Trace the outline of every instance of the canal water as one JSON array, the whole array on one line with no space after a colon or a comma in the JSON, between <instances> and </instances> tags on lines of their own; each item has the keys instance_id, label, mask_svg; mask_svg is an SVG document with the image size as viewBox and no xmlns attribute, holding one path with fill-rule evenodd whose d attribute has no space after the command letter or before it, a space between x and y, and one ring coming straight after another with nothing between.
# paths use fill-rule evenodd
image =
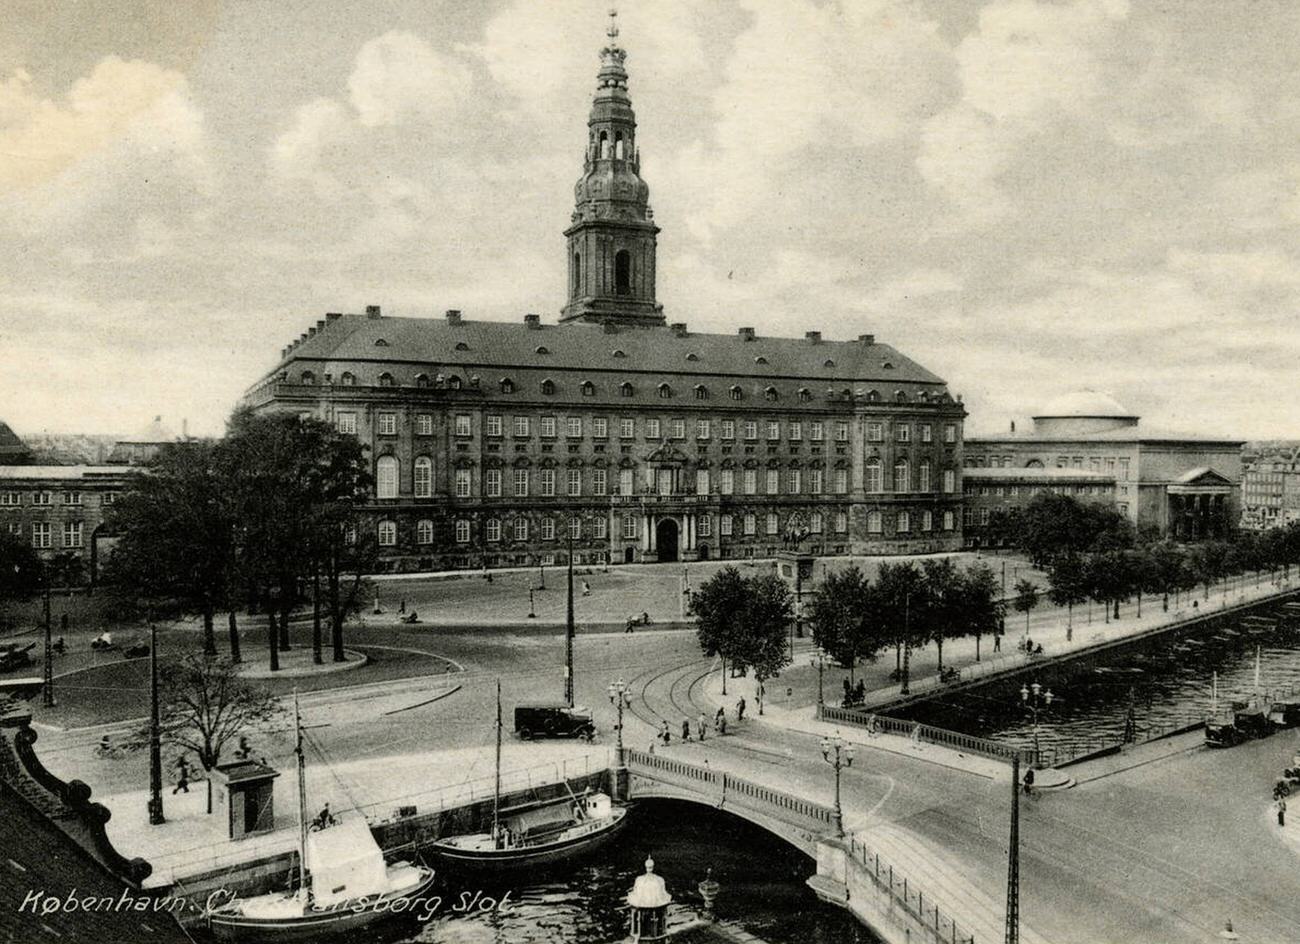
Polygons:
<instances>
[{"instance_id":1,"label":"canal water","mask_svg":"<svg viewBox=\"0 0 1300 944\"><path fill-rule=\"evenodd\" d=\"M440 875L433 893L443 899L443 907L424 925L390 926L377 934L372 928L356 941L404 944L612 944L626 939L628 927L625 897L650 855L674 898L669 925L691 921L701 903L696 888L710 867L721 888L714 911L719 920L734 921L770 944L879 944L879 939L843 910L820 902L804 883L815 871L815 863L777 838L743 820L698 805L668 801L649 801L635 805L620 836L586 859L542 875L528 874L516 880L457 881L453 876Z\"/></svg>"},{"instance_id":2,"label":"canal water","mask_svg":"<svg viewBox=\"0 0 1300 944\"><path fill-rule=\"evenodd\" d=\"M1300 691L1300 626L1253 629L1246 620L1222 621L1191 633L1170 633L1093 658L1045 665L1041 671L930 699L899 713L902 717L1027 748L1034 745L1033 715L1021 699L1020 687L1035 681L1054 695L1051 705L1039 711L1038 738L1043 752L1058 751L1062 760L1091 744L1119 743L1131 710L1138 741L1205 719L1210 709L1213 681L1217 672L1219 707L1225 709L1232 698L1246 699L1253 693L1256 652L1260 655L1261 690L1281 694ZM1074 631L1086 637L1092 628L1080 619Z\"/></svg>"}]
</instances>

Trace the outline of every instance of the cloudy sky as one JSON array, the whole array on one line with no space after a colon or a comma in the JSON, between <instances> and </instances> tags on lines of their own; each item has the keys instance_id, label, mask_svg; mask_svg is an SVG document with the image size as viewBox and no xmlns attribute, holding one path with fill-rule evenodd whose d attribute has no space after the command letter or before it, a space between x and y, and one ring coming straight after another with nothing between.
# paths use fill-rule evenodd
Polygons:
<instances>
[{"instance_id":1,"label":"cloudy sky","mask_svg":"<svg viewBox=\"0 0 1300 944\"><path fill-rule=\"evenodd\" d=\"M646 176L660 226L659 293L670 319L717 332L751 324L766 334L874 332L942 375L966 399L974 431L995 431L1061 391L1086 386L1108 391L1156 425L1214 434L1300 436L1296 378L1300 341L1300 4L1290 0L991 0L845 0L624 0L620 14ZM321 313L379 304L390 314L432 316L454 306L471 318L516 319L533 310L552 320L564 302L564 242L609 1L195 0L6 0L0 50L0 413L19 431L133 431L156 414L216 433L238 395Z\"/></svg>"}]
</instances>

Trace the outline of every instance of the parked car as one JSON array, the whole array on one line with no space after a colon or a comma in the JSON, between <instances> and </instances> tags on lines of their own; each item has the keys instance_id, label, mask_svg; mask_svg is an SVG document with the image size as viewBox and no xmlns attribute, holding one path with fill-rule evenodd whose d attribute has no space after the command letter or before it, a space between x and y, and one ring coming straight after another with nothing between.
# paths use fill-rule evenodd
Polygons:
<instances>
[{"instance_id":1,"label":"parked car","mask_svg":"<svg viewBox=\"0 0 1300 944\"><path fill-rule=\"evenodd\" d=\"M11 643L0 645L0 672L12 671L32 664L31 651L36 643L30 643L26 646L21 648L16 644Z\"/></svg>"},{"instance_id":2,"label":"parked car","mask_svg":"<svg viewBox=\"0 0 1300 944\"><path fill-rule=\"evenodd\" d=\"M571 708L565 705L532 705L515 707L514 728L520 739L528 740L538 737L581 737L591 740L596 733L591 710L587 708Z\"/></svg>"}]
</instances>

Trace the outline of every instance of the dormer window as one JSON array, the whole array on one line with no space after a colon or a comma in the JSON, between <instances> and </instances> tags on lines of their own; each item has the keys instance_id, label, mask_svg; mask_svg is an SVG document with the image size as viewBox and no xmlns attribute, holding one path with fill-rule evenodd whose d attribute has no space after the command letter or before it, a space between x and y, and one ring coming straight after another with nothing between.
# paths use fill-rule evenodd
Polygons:
<instances>
[{"instance_id":1,"label":"dormer window","mask_svg":"<svg viewBox=\"0 0 1300 944\"><path fill-rule=\"evenodd\" d=\"M694 388L695 399L702 400L708 399L708 388L698 383Z\"/></svg>"},{"instance_id":2,"label":"dormer window","mask_svg":"<svg viewBox=\"0 0 1300 944\"><path fill-rule=\"evenodd\" d=\"M692 362L696 362L699 360L699 356L696 352L687 353L686 360Z\"/></svg>"},{"instance_id":3,"label":"dormer window","mask_svg":"<svg viewBox=\"0 0 1300 944\"><path fill-rule=\"evenodd\" d=\"M450 390L460 390L462 387L462 379L457 375L452 375L448 378L447 385Z\"/></svg>"},{"instance_id":4,"label":"dormer window","mask_svg":"<svg viewBox=\"0 0 1300 944\"><path fill-rule=\"evenodd\" d=\"M553 381L549 379L542 380L540 387L541 393L544 395L554 395L555 391L555 385Z\"/></svg>"},{"instance_id":5,"label":"dormer window","mask_svg":"<svg viewBox=\"0 0 1300 944\"><path fill-rule=\"evenodd\" d=\"M544 346L539 346L535 348L535 353L539 355L546 355L550 353L548 348Z\"/></svg>"},{"instance_id":6,"label":"dormer window","mask_svg":"<svg viewBox=\"0 0 1300 944\"><path fill-rule=\"evenodd\" d=\"M581 392L582 396L594 396L595 390L594 385L589 381L581 383Z\"/></svg>"},{"instance_id":7,"label":"dormer window","mask_svg":"<svg viewBox=\"0 0 1300 944\"><path fill-rule=\"evenodd\" d=\"M893 370L894 366L892 362L884 361L882 364L882 368L886 370Z\"/></svg>"},{"instance_id":8,"label":"dormer window","mask_svg":"<svg viewBox=\"0 0 1300 944\"><path fill-rule=\"evenodd\" d=\"M764 395L765 400L770 401L776 401L778 398L778 391L773 387L770 386L765 388Z\"/></svg>"},{"instance_id":9,"label":"dormer window","mask_svg":"<svg viewBox=\"0 0 1300 944\"><path fill-rule=\"evenodd\" d=\"M309 371L303 371L300 378L302 385L315 385L315 376L313 372Z\"/></svg>"},{"instance_id":10,"label":"dormer window","mask_svg":"<svg viewBox=\"0 0 1300 944\"><path fill-rule=\"evenodd\" d=\"M416 375L415 380L415 384L417 388L428 388L430 385L429 375L422 373Z\"/></svg>"},{"instance_id":11,"label":"dormer window","mask_svg":"<svg viewBox=\"0 0 1300 944\"><path fill-rule=\"evenodd\" d=\"M515 386L512 380L508 378L502 378L499 382L499 386L502 393L509 394L515 392Z\"/></svg>"},{"instance_id":12,"label":"dormer window","mask_svg":"<svg viewBox=\"0 0 1300 944\"><path fill-rule=\"evenodd\" d=\"M629 382L624 382L620 387L620 395L624 397L629 397L633 396L633 387Z\"/></svg>"},{"instance_id":13,"label":"dormer window","mask_svg":"<svg viewBox=\"0 0 1300 944\"><path fill-rule=\"evenodd\" d=\"M386 387L390 387L394 386L394 380L391 374L387 372L384 372L379 375L378 382L380 386Z\"/></svg>"},{"instance_id":14,"label":"dormer window","mask_svg":"<svg viewBox=\"0 0 1300 944\"><path fill-rule=\"evenodd\" d=\"M620 349L615 349L612 353L613 358L622 358L626 357L625 352Z\"/></svg>"},{"instance_id":15,"label":"dormer window","mask_svg":"<svg viewBox=\"0 0 1300 944\"><path fill-rule=\"evenodd\" d=\"M897 390L894 394L895 401L900 403L907 402L907 396L905 392L901 390Z\"/></svg>"},{"instance_id":16,"label":"dormer window","mask_svg":"<svg viewBox=\"0 0 1300 944\"><path fill-rule=\"evenodd\" d=\"M829 358L824 361L823 367L827 368L834 368L836 365L834 360Z\"/></svg>"},{"instance_id":17,"label":"dormer window","mask_svg":"<svg viewBox=\"0 0 1300 944\"><path fill-rule=\"evenodd\" d=\"M671 398L672 394L672 389L667 383L660 383L657 388L659 397L664 399Z\"/></svg>"},{"instance_id":18,"label":"dormer window","mask_svg":"<svg viewBox=\"0 0 1300 944\"><path fill-rule=\"evenodd\" d=\"M732 400L739 400L743 399L743 393L740 387L732 385L729 389L729 395Z\"/></svg>"},{"instance_id":19,"label":"dormer window","mask_svg":"<svg viewBox=\"0 0 1300 944\"><path fill-rule=\"evenodd\" d=\"M374 346L379 347L385 347L389 346L388 342L383 338L379 338L374 341Z\"/></svg>"},{"instance_id":20,"label":"dormer window","mask_svg":"<svg viewBox=\"0 0 1300 944\"><path fill-rule=\"evenodd\" d=\"M760 365L765 365L769 362L765 356L759 355L754 358L754 363Z\"/></svg>"},{"instance_id":21,"label":"dormer window","mask_svg":"<svg viewBox=\"0 0 1300 944\"><path fill-rule=\"evenodd\" d=\"M454 349L457 351L468 351L469 347L467 343L463 341L461 341L456 344Z\"/></svg>"},{"instance_id":22,"label":"dormer window","mask_svg":"<svg viewBox=\"0 0 1300 944\"><path fill-rule=\"evenodd\" d=\"M800 388L798 392L798 399L802 402L809 402L812 398L811 392L806 388Z\"/></svg>"},{"instance_id":23,"label":"dormer window","mask_svg":"<svg viewBox=\"0 0 1300 944\"><path fill-rule=\"evenodd\" d=\"M340 375L340 385L345 386L355 386L356 382L356 379L354 374L350 372L345 372Z\"/></svg>"}]
</instances>

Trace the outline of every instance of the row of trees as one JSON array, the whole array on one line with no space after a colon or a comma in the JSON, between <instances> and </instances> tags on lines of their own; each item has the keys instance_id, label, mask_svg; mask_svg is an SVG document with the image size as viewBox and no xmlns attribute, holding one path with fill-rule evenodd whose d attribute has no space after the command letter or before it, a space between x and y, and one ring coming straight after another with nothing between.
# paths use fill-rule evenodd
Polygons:
<instances>
[{"instance_id":1,"label":"row of trees","mask_svg":"<svg viewBox=\"0 0 1300 944\"><path fill-rule=\"evenodd\" d=\"M223 440L190 440L164 447L115 504L110 526L121 536L105 568L104 581L125 613L153 617L197 616L202 620L204 654L216 654L216 614L228 612L230 659L242 660L236 612L244 608L266 612L270 669L279 670L279 652L289 648L288 622L293 611L309 600L313 610L313 649L316 662L323 661L322 616L328 617L334 661L344 661L343 623L358 599L361 577L374 563L375 549L370 529L358 527L357 513L373 482L362 445L323 421L286 414L256 415L244 410L233 415Z\"/></svg>"},{"instance_id":2,"label":"row of trees","mask_svg":"<svg viewBox=\"0 0 1300 944\"><path fill-rule=\"evenodd\" d=\"M691 612L695 615L699 640L705 655L721 658L724 670L744 672L752 669L761 694L763 682L777 675L790 661L787 635L794 617L794 601L787 584L775 575L744 576L735 567L726 566L706 581L690 596Z\"/></svg>"}]
</instances>

